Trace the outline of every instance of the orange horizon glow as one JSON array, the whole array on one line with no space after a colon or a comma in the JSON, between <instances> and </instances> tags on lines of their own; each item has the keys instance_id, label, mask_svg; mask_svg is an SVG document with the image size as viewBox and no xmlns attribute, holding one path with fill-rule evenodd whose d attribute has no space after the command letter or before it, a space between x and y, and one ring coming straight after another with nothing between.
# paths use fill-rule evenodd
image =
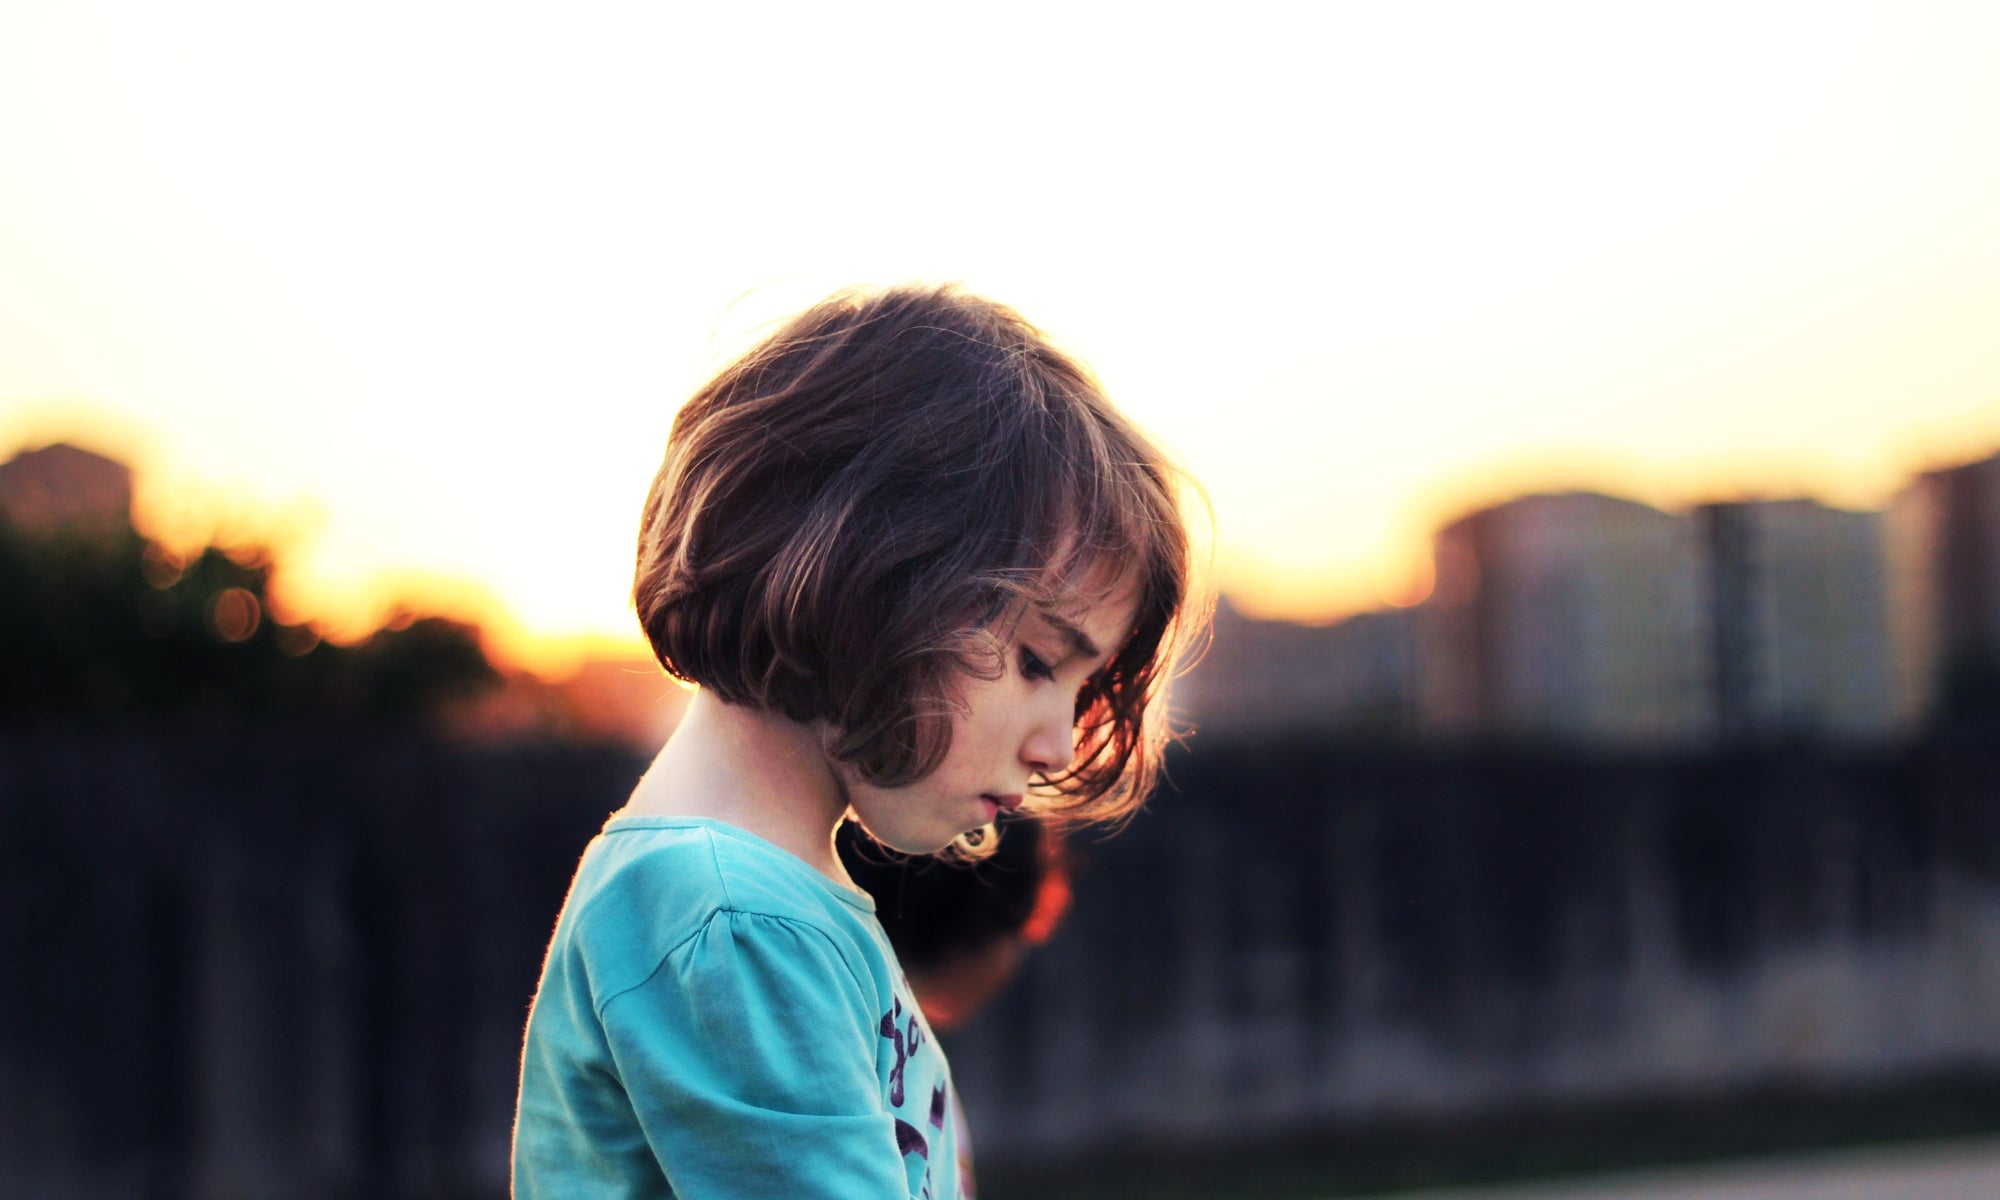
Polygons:
<instances>
[{"instance_id":1,"label":"orange horizon glow","mask_svg":"<svg viewBox=\"0 0 2000 1200\"><path fill-rule=\"evenodd\" d=\"M133 470L133 523L135 530L170 553L185 557L211 545L231 551L256 547L269 551L274 566L269 596L272 618L285 624L310 624L323 639L349 645L408 614L441 617L477 627L488 655L502 670L526 672L553 682L573 676L587 661L650 659L650 651L635 624L630 634L590 629L537 629L526 626L491 587L469 577L402 569L381 569L357 578L327 579L310 573L310 549L316 504L309 498L264 509L254 497L193 478L166 465L153 439L98 407L73 405L40 407L29 419L0 424L0 461L60 442L116 460Z\"/></svg>"},{"instance_id":2,"label":"orange horizon glow","mask_svg":"<svg viewBox=\"0 0 2000 1200\"><path fill-rule=\"evenodd\" d=\"M650 661L650 651L627 608L630 632L601 627L534 627L522 621L495 588L472 577L404 569L381 569L359 577L331 578L311 571L311 501L262 512L254 500L194 480L166 466L146 436L98 410L78 406L42 409L39 421L0 426L0 460L59 441L121 461L134 471L134 527L172 553L186 555L212 544L226 548L261 546L273 554L272 617L287 624L310 624L329 641L348 645L407 614L439 616L476 626L495 665L555 682L571 677L589 661ZM1326 625L1360 613L1420 604L1432 587L1431 537L1463 515L1528 494L1594 490L1673 510L1711 501L1804 498L1847 509L1881 509L1916 475L2000 453L2000 428L1957 440L1932 436L1921 460L1881 453L1866 465L1751 456L1646 469L1628 459L1574 455L1523 456L1428 487L1416 509L1430 516L1405 523L1404 536L1375 561L1358 564L1316 564L1304 539L1292 558L1222 544L1213 568L1217 587L1240 613L1259 619Z\"/></svg>"}]
</instances>

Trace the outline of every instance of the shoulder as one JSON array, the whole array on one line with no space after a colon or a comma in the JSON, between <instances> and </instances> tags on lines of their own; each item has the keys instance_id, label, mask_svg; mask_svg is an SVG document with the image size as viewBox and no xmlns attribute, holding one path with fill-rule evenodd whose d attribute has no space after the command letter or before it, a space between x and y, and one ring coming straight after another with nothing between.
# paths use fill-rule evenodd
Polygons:
<instances>
[{"instance_id":1,"label":"shoulder","mask_svg":"<svg viewBox=\"0 0 2000 1200\"><path fill-rule=\"evenodd\" d=\"M713 821L658 818L626 818L612 821L586 854L571 893L570 949L586 959L600 1000L641 983L674 955L697 955L713 941L707 936L718 923L727 926L735 939L771 939L783 944L823 944L827 952L842 960L873 958L873 905L858 893L850 893L794 857L752 835Z\"/></svg>"},{"instance_id":2,"label":"shoulder","mask_svg":"<svg viewBox=\"0 0 2000 1200\"><path fill-rule=\"evenodd\" d=\"M873 919L873 901L864 894L838 885L792 855L754 835L721 822L695 818L634 817L612 820L586 855L577 880L583 910L634 906L657 917L726 911L809 922L840 923Z\"/></svg>"}]
</instances>

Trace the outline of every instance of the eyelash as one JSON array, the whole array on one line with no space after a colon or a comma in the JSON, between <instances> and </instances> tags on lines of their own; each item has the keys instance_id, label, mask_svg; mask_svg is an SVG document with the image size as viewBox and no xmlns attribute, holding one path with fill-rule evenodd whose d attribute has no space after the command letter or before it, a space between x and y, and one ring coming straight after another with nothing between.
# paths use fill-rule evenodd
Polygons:
<instances>
[{"instance_id":1,"label":"eyelash","mask_svg":"<svg viewBox=\"0 0 2000 1200\"><path fill-rule=\"evenodd\" d=\"M1031 650L1023 647L1021 651L1021 670L1026 679L1054 681L1054 670Z\"/></svg>"}]
</instances>

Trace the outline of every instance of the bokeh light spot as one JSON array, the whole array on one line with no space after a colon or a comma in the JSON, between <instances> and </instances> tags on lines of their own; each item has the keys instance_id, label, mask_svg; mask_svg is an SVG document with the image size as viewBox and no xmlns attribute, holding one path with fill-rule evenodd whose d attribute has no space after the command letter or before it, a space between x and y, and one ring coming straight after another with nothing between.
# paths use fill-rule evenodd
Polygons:
<instances>
[{"instance_id":1,"label":"bokeh light spot","mask_svg":"<svg viewBox=\"0 0 2000 1200\"><path fill-rule=\"evenodd\" d=\"M229 588L217 594L210 604L208 617L211 631L218 640L228 643L240 643L247 640L257 631L261 618L260 604L254 594L243 588Z\"/></svg>"},{"instance_id":2,"label":"bokeh light spot","mask_svg":"<svg viewBox=\"0 0 2000 1200\"><path fill-rule=\"evenodd\" d=\"M306 624L278 625L274 633L280 649L286 654L295 657L302 657L316 648L321 642L320 634L311 626Z\"/></svg>"},{"instance_id":3,"label":"bokeh light spot","mask_svg":"<svg viewBox=\"0 0 2000 1200\"><path fill-rule=\"evenodd\" d=\"M155 542L147 542L142 555L141 566L143 577L150 586L159 590L166 590L179 582L185 571L185 563L180 559Z\"/></svg>"}]
</instances>

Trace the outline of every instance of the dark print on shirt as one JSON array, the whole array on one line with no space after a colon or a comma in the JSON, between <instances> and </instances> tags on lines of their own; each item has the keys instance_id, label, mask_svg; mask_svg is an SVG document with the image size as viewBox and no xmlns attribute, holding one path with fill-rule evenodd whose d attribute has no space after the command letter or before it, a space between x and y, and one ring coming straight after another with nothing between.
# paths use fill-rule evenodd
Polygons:
<instances>
[{"instance_id":1,"label":"dark print on shirt","mask_svg":"<svg viewBox=\"0 0 2000 1200\"><path fill-rule=\"evenodd\" d=\"M928 1160L929 1144L926 1135L899 1117L895 1121L900 1152L906 1156L913 1153ZM946 1090L940 1083L933 1090L929 1114L929 1124L933 1130L941 1132L944 1126L946 1107Z\"/></svg>"},{"instance_id":2,"label":"dark print on shirt","mask_svg":"<svg viewBox=\"0 0 2000 1200\"><path fill-rule=\"evenodd\" d=\"M903 1105L905 1097L905 1070L910 1058L915 1055L923 1040L922 1026L914 1013L910 1015L906 1028L902 1023L904 1009L898 996L891 1011L882 1017L879 1028L882 1036L891 1039L896 1053L896 1062L890 1074L889 1100L892 1106L899 1108Z\"/></svg>"},{"instance_id":3,"label":"dark print on shirt","mask_svg":"<svg viewBox=\"0 0 2000 1200\"><path fill-rule=\"evenodd\" d=\"M895 1063L890 1072L888 1099L892 1107L901 1109L906 1097L906 1071L909 1061L923 1043L922 1026L913 1011L905 1022L902 1000L896 997L890 1012L884 1014L879 1024L879 1034L891 1041L895 1052ZM914 1125L897 1116L895 1123L899 1148L904 1155L915 1154L928 1160L929 1145L926 1136Z\"/></svg>"},{"instance_id":4,"label":"dark print on shirt","mask_svg":"<svg viewBox=\"0 0 2000 1200\"><path fill-rule=\"evenodd\" d=\"M898 1117L895 1122L899 1151L904 1157L913 1154L928 1160L929 1144L923 1134L912 1125Z\"/></svg>"},{"instance_id":5,"label":"dark print on shirt","mask_svg":"<svg viewBox=\"0 0 2000 1200\"><path fill-rule=\"evenodd\" d=\"M890 1041L895 1053L895 1060L889 1076L888 1099L892 1108L901 1109L907 1097L906 1074L909 1063L926 1040L924 1029L912 1006L907 1018L901 998L896 997L891 1010L883 1015L878 1026L880 1035ZM941 1081L933 1086L926 1115L930 1134L900 1116L893 1117L899 1152L906 1157L914 1155L925 1164L918 1195L926 1200L933 1195L932 1165L929 1158L933 1139L943 1134L948 1113L947 1086Z\"/></svg>"},{"instance_id":6,"label":"dark print on shirt","mask_svg":"<svg viewBox=\"0 0 2000 1200\"><path fill-rule=\"evenodd\" d=\"M914 1151L924 1159L925 1166L918 1200L933 1200L934 1192L932 1165L929 1160L928 1147L923 1136L905 1122L898 1118L897 1123L899 1143L904 1147L903 1153L907 1156L913 1150L905 1138L914 1139ZM934 1130L942 1133L945 1096L945 1087L941 1084L933 1089L930 1123ZM969 1189L963 1192L964 1200L970 1200L973 1194Z\"/></svg>"}]
</instances>

